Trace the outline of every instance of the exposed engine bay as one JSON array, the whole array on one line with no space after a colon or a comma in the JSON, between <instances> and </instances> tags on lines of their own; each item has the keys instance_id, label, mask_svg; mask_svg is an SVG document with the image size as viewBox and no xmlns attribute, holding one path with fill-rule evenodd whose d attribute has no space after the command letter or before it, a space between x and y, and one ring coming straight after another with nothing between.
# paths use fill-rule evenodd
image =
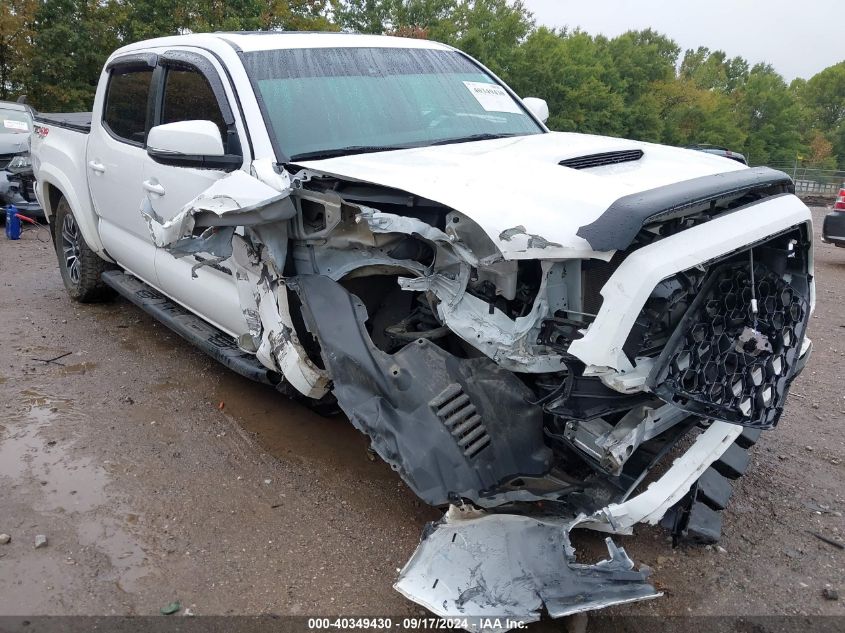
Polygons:
<instances>
[{"instance_id":1,"label":"exposed engine bay","mask_svg":"<svg viewBox=\"0 0 845 633\"><path fill-rule=\"evenodd\" d=\"M805 334L813 303L811 231L784 175L743 169L733 184L709 181L680 188L682 205L673 191L655 190L644 214L629 206L578 230L594 249L592 257L565 257L566 247L517 225L493 237L463 212L408 192L303 169L289 172L255 162L253 175L235 171L192 202L175 219L163 223L148 199L143 210L156 245L177 257L198 256L196 266L225 265L234 275L248 329L236 342L278 375L277 389L341 410L370 439L372 447L425 503L450 509L442 521L426 530L421 547L402 572L396 589L440 615L503 615L535 620L543 609L556 616L659 595L648 582L649 569L639 568L608 538L609 560L590 566L577 564L567 534L575 526L626 534L636 522L657 523L674 509L675 535L695 530L695 513L722 510L731 473L718 461L749 437L778 424L791 382L806 362L810 346ZM548 253L548 257L504 257L503 242L525 253ZM757 205L764 205L768 223L747 227ZM524 570L534 584L508 583L514 569ZM593 225L614 221L620 228L607 243L608 228ZM482 549L488 562L472 568Z\"/></svg>"}]
</instances>

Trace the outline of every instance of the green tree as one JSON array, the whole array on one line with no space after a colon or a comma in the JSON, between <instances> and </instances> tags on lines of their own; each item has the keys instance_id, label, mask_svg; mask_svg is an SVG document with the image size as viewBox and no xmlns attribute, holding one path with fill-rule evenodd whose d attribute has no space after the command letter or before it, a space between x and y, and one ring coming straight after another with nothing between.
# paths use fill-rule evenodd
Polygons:
<instances>
[{"instance_id":1,"label":"green tree","mask_svg":"<svg viewBox=\"0 0 845 633\"><path fill-rule=\"evenodd\" d=\"M737 105L740 118L739 122L748 135L745 147L745 153L754 164L776 163L791 163L804 152L800 130L801 110L795 95L791 92L782 77L769 64L757 64L751 70L747 81L743 87L737 91L738 97Z\"/></svg>"},{"instance_id":2,"label":"green tree","mask_svg":"<svg viewBox=\"0 0 845 633\"><path fill-rule=\"evenodd\" d=\"M343 29L362 33L381 34L391 27L394 14L394 0L334 0L333 13L336 22Z\"/></svg>"},{"instance_id":3,"label":"green tree","mask_svg":"<svg viewBox=\"0 0 845 633\"><path fill-rule=\"evenodd\" d=\"M546 99L550 107L549 127L556 130L618 135L622 130L621 121L624 109L623 96L612 88L619 82L608 51L589 35L578 31L573 33L557 32L541 27L529 35L520 48L509 83L523 96L536 96Z\"/></svg>"},{"instance_id":4,"label":"green tree","mask_svg":"<svg viewBox=\"0 0 845 633\"><path fill-rule=\"evenodd\" d=\"M733 102L729 97L715 90L702 88L690 79L679 79L655 84L654 94L659 106L658 112L663 124L662 142L671 145L684 146L706 143L738 149L744 146L746 135L739 124Z\"/></svg>"},{"instance_id":5,"label":"green tree","mask_svg":"<svg viewBox=\"0 0 845 633\"><path fill-rule=\"evenodd\" d=\"M104 60L119 43L107 19L107 6L95 0L43 0L35 15L36 31L33 37L29 71L24 79L25 89L33 105L40 110L81 110L90 109Z\"/></svg>"},{"instance_id":6,"label":"green tree","mask_svg":"<svg viewBox=\"0 0 845 633\"><path fill-rule=\"evenodd\" d=\"M333 14L341 28L365 33L388 34L431 39L455 46L475 57L498 74L507 75L517 53L518 47L534 27L533 17L521 0L335 0Z\"/></svg>"},{"instance_id":7,"label":"green tree","mask_svg":"<svg viewBox=\"0 0 845 633\"><path fill-rule=\"evenodd\" d=\"M808 80L800 92L800 96L806 108L806 113L810 123L812 135L816 130L822 132L832 144L832 151L835 158L828 162L837 162L840 168L845 169L845 60L820 72Z\"/></svg>"},{"instance_id":8,"label":"green tree","mask_svg":"<svg viewBox=\"0 0 845 633\"><path fill-rule=\"evenodd\" d=\"M815 123L823 129L834 129L845 120L845 60L820 72L807 81L803 92L803 96L815 119Z\"/></svg>"},{"instance_id":9,"label":"green tree","mask_svg":"<svg viewBox=\"0 0 845 633\"><path fill-rule=\"evenodd\" d=\"M35 17L38 5L38 0L5 0L0 7L0 99L6 100L18 94L23 89L21 79L29 65L29 57L32 47L32 39L35 33Z\"/></svg>"},{"instance_id":10,"label":"green tree","mask_svg":"<svg viewBox=\"0 0 845 633\"><path fill-rule=\"evenodd\" d=\"M748 77L749 69L748 61L740 57L729 58L723 51L711 51L705 47L699 47L695 50L687 50L681 63L679 77L691 81L700 88L716 90L729 94L744 84Z\"/></svg>"},{"instance_id":11,"label":"green tree","mask_svg":"<svg viewBox=\"0 0 845 633\"><path fill-rule=\"evenodd\" d=\"M122 45L152 38L178 34L187 31L191 25L194 15L192 3L178 0L109 0L105 5L104 17L118 42Z\"/></svg>"},{"instance_id":12,"label":"green tree","mask_svg":"<svg viewBox=\"0 0 845 633\"><path fill-rule=\"evenodd\" d=\"M675 42L651 29L640 31L629 31L607 42L607 47L614 67L619 77L619 83L613 87L623 98L625 106L621 119L621 134L639 139L657 141L661 136L664 125L657 112L654 88L657 83L671 81L675 76L675 68L680 50Z\"/></svg>"},{"instance_id":13,"label":"green tree","mask_svg":"<svg viewBox=\"0 0 845 633\"><path fill-rule=\"evenodd\" d=\"M517 49L534 27L534 19L521 0L460 0L452 16L441 22L436 30L432 29L432 39L441 39L478 59L496 73L507 79L513 77L511 72L517 53Z\"/></svg>"},{"instance_id":14,"label":"green tree","mask_svg":"<svg viewBox=\"0 0 845 633\"><path fill-rule=\"evenodd\" d=\"M340 29L330 17L332 5L331 0L265 0L266 8L262 10L259 26L263 29L279 29L305 31L334 31Z\"/></svg>"}]
</instances>

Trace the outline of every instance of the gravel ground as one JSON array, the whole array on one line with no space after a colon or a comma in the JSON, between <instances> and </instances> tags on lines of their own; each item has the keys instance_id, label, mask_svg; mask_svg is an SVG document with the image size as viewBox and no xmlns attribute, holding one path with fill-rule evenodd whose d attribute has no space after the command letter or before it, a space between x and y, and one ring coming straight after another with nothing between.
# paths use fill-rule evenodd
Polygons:
<instances>
[{"instance_id":1,"label":"gravel ground","mask_svg":"<svg viewBox=\"0 0 845 633\"><path fill-rule=\"evenodd\" d=\"M86 306L71 303L64 291L46 231L27 230L19 242L0 240L0 530L12 538L0 547L0 615L153 614L173 600L197 614L420 614L421 610L391 589L398 571L416 547L423 525L440 514L420 503L386 465L368 458L365 439L342 418L325 420L263 387L229 373L125 301ZM811 531L842 542L845 535L845 464L843 366L845 345L845 250L816 242L817 306L810 330L816 352L796 384L778 429L765 433L753 450L750 471L739 481L724 520L723 550L699 548L672 548L663 529L639 526L634 536L616 538L635 560L651 566L663 599L611 609L611 614L691 615L845 615L845 601L825 598L825 593L845 591L845 553L811 535ZM588 562L603 555L602 535L577 531L572 538ZM37 534L48 537L47 547L34 548ZM826 211L814 209L817 227Z\"/></svg>"}]
</instances>

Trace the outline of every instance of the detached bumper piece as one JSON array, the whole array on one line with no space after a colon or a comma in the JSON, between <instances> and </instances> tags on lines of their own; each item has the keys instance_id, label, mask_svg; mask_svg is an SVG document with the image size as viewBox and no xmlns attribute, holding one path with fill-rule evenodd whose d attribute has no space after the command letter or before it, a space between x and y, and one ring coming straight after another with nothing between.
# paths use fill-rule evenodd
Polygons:
<instances>
[{"instance_id":1,"label":"detached bumper piece","mask_svg":"<svg viewBox=\"0 0 845 633\"><path fill-rule=\"evenodd\" d=\"M790 383L802 366L799 357L810 312L809 279L806 274L776 271L762 262L755 264L753 276L747 256L743 261L737 261L720 266L711 271L700 293L668 342L649 378L650 387L662 399L697 415L761 429L774 428L781 414ZM761 255L765 254L766 247L760 247ZM757 314L753 310L754 299L757 305Z\"/></svg>"},{"instance_id":2,"label":"detached bumper piece","mask_svg":"<svg viewBox=\"0 0 845 633\"><path fill-rule=\"evenodd\" d=\"M594 609L661 596L647 581L650 571L646 566L637 571L624 549L616 547L610 538L605 539L611 557L594 565L577 564L568 533L578 520L564 522L511 514L487 515L475 518L454 518L458 511L453 508L441 522L429 526L420 546L401 572L395 587L400 593L442 617L457 618L468 630L491 629L480 623L500 619L500 626L492 628L501 631L525 623L539 620L543 608L554 618Z\"/></svg>"},{"instance_id":3,"label":"detached bumper piece","mask_svg":"<svg viewBox=\"0 0 845 633\"><path fill-rule=\"evenodd\" d=\"M717 543L721 536L722 520L721 511L726 508L733 491L731 482L744 474L749 464L749 456L747 450L756 443L762 433L761 429L745 428L726 452L708 468L681 501L668 511L661 521L661 525L672 532L674 546L684 542L704 545Z\"/></svg>"}]
</instances>

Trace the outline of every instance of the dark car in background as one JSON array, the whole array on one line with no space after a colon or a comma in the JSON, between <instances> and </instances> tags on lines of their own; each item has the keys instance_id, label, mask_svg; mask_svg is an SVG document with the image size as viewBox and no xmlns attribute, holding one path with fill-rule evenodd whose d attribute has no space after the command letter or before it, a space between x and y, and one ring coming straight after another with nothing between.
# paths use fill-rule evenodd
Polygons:
<instances>
[{"instance_id":1,"label":"dark car in background","mask_svg":"<svg viewBox=\"0 0 845 633\"><path fill-rule=\"evenodd\" d=\"M832 210L824 219L822 230L822 241L833 244L840 247L845 247L845 184L844 182Z\"/></svg>"},{"instance_id":2,"label":"dark car in background","mask_svg":"<svg viewBox=\"0 0 845 633\"><path fill-rule=\"evenodd\" d=\"M686 147L686 149L704 152L724 157L741 163L742 164L747 165L747 160L744 155L726 148L708 144L697 144Z\"/></svg>"},{"instance_id":3,"label":"dark car in background","mask_svg":"<svg viewBox=\"0 0 845 633\"><path fill-rule=\"evenodd\" d=\"M30 156L30 134L32 127L32 111L28 104L0 101L0 208L12 204L24 215L33 216L43 216L43 212L35 196L34 189L35 181Z\"/></svg>"}]
</instances>

